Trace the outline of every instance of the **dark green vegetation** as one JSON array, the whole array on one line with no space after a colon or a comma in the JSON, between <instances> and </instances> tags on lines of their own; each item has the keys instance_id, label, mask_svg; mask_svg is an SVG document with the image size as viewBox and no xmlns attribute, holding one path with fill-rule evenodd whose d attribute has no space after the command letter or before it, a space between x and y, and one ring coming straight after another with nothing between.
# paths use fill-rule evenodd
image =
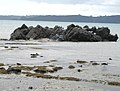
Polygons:
<instances>
[{"instance_id":1,"label":"dark green vegetation","mask_svg":"<svg viewBox=\"0 0 120 91\"><path fill-rule=\"evenodd\" d=\"M32 15L34 16L30 15L32 16L0 16L0 20L21 20L36 21L52 21L67 22L85 22L100 23L120 23L120 15L105 16L101 16L95 17L89 16L75 15L63 15L59 16L53 15Z\"/></svg>"},{"instance_id":2,"label":"dark green vegetation","mask_svg":"<svg viewBox=\"0 0 120 91\"><path fill-rule=\"evenodd\" d=\"M8 71L3 68L0 68L0 74L9 74Z\"/></svg>"},{"instance_id":3,"label":"dark green vegetation","mask_svg":"<svg viewBox=\"0 0 120 91\"><path fill-rule=\"evenodd\" d=\"M4 64L2 63L0 63L0 66L4 66Z\"/></svg>"}]
</instances>

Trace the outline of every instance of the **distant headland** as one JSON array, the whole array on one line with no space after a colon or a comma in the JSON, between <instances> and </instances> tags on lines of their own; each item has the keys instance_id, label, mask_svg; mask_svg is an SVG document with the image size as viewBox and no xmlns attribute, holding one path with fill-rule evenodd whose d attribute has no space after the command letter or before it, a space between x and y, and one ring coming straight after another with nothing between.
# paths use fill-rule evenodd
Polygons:
<instances>
[{"instance_id":1,"label":"distant headland","mask_svg":"<svg viewBox=\"0 0 120 91\"><path fill-rule=\"evenodd\" d=\"M83 22L98 23L120 23L120 15L116 15L106 16L96 16L98 17L89 16L75 15L33 15L25 16L21 16L7 15L9 16L5 15L7 16L1 15L0 16L0 20L20 20L35 21L51 21L66 22Z\"/></svg>"}]
</instances>

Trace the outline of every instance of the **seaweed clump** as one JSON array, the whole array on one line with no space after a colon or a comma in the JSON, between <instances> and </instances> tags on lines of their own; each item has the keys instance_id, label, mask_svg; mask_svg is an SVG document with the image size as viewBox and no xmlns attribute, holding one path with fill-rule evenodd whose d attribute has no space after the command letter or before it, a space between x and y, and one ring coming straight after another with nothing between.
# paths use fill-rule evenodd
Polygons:
<instances>
[{"instance_id":1,"label":"seaweed clump","mask_svg":"<svg viewBox=\"0 0 120 91\"><path fill-rule=\"evenodd\" d=\"M9 74L9 72L4 68L0 68L0 74Z\"/></svg>"},{"instance_id":2,"label":"seaweed clump","mask_svg":"<svg viewBox=\"0 0 120 91\"><path fill-rule=\"evenodd\" d=\"M88 63L87 61L83 61L77 60L77 63L81 64Z\"/></svg>"},{"instance_id":3,"label":"seaweed clump","mask_svg":"<svg viewBox=\"0 0 120 91\"><path fill-rule=\"evenodd\" d=\"M2 63L0 63L0 66L6 66Z\"/></svg>"},{"instance_id":4,"label":"seaweed clump","mask_svg":"<svg viewBox=\"0 0 120 91\"><path fill-rule=\"evenodd\" d=\"M120 82L116 82L112 81L114 82L108 82L108 85L119 86L120 86Z\"/></svg>"}]
</instances>

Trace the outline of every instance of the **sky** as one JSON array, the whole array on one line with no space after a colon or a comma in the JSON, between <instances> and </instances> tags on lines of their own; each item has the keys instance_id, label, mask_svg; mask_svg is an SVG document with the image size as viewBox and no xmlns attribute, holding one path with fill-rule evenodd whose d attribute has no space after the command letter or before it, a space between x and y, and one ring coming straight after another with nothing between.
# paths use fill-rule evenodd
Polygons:
<instances>
[{"instance_id":1,"label":"sky","mask_svg":"<svg viewBox=\"0 0 120 91\"><path fill-rule=\"evenodd\" d=\"M96 16L113 15L120 15L120 0L0 0L0 15L79 15L77 14L88 16Z\"/></svg>"}]
</instances>

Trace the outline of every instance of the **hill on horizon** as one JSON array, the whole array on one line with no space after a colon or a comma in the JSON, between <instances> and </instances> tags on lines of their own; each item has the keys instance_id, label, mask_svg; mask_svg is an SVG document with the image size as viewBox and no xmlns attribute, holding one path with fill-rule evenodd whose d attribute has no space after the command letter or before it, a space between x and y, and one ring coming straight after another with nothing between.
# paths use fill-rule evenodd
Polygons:
<instances>
[{"instance_id":1,"label":"hill on horizon","mask_svg":"<svg viewBox=\"0 0 120 91\"><path fill-rule=\"evenodd\" d=\"M98 17L89 16L75 15L36 15L22 16L7 15L6 16L2 15L0 15L0 20L20 20L35 21L51 21L66 22L83 22L98 23L120 23L120 15L116 15L106 16L96 16Z\"/></svg>"}]
</instances>

